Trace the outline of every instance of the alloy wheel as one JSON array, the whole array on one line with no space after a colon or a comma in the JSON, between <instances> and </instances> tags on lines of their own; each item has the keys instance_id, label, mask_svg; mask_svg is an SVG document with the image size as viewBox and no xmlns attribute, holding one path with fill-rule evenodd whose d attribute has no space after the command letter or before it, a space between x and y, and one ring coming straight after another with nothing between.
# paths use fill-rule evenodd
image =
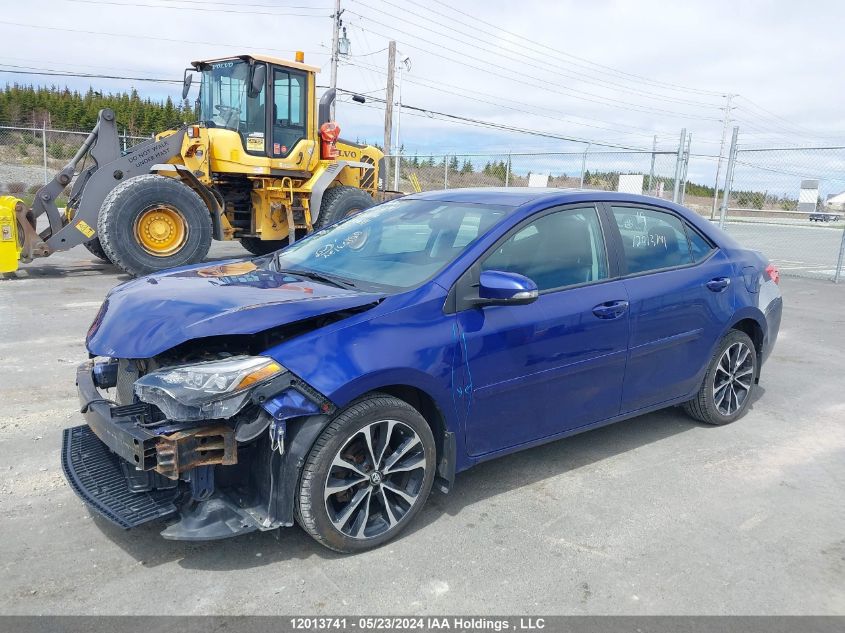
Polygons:
<instances>
[{"instance_id":1,"label":"alloy wheel","mask_svg":"<svg viewBox=\"0 0 845 633\"><path fill-rule=\"evenodd\" d=\"M426 457L422 440L410 426L397 420L381 420L367 425L355 432L344 444L334 457L325 482L324 499L329 518L334 528L347 537L366 539L376 537L394 528L419 501L425 477Z\"/></svg>"},{"instance_id":2,"label":"alloy wheel","mask_svg":"<svg viewBox=\"0 0 845 633\"><path fill-rule=\"evenodd\" d=\"M740 341L729 346L722 355L717 365L712 389L715 406L721 415L730 416L742 408L750 393L754 377L754 356L748 346Z\"/></svg>"}]
</instances>

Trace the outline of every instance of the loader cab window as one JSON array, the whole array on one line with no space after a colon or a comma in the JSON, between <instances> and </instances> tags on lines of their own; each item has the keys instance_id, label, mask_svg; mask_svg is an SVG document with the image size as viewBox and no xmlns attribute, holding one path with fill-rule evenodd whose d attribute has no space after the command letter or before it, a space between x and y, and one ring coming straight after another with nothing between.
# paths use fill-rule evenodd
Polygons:
<instances>
[{"instance_id":1,"label":"loader cab window","mask_svg":"<svg viewBox=\"0 0 845 633\"><path fill-rule=\"evenodd\" d=\"M203 67L200 100L200 119L210 127L224 128L237 131L241 137L243 146L250 155L266 155L265 143L266 129L266 90L264 86L256 96L249 96L250 66L247 62L237 60L210 63Z\"/></svg>"},{"instance_id":2,"label":"loader cab window","mask_svg":"<svg viewBox=\"0 0 845 633\"><path fill-rule=\"evenodd\" d=\"M273 108L271 121L272 129L272 145L269 152L272 157L283 157L289 154L298 141L306 137L307 112L306 107L307 79L305 74L290 70L277 68L273 72Z\"/></svg>"}]
</instances>

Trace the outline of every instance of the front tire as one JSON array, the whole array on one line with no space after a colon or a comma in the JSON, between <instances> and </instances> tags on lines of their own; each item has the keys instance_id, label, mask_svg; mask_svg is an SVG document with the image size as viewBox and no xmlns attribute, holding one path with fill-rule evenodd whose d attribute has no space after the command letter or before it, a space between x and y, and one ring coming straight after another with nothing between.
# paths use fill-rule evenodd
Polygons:
<instances>
[{"instance_id":1,"label":"front tire","mask_svg":"<svg viewBox=\"0 0 845 633\"><path fill-rule=\"evenodd\" d=\"M297 519L302 528L322 545L342 553L358 552L378 547L398 535L421 509L430 493L435 471L436 449L431 429L421 414L404 401L382 394L377 394L353 403L338 415L326 428L315 443L303 468L297 500Z\"/></svg>"},{"instance_id":2,"label":"front tire","mask_svg":"<svg viewBox=\"0 0 845 633\"><path fill-rule=\"evenodd\" d=\"M696 397L684 404L686 412L695 419L708 424L723 425L732 422L742 416L748 408L754 388L758 369L758 360L755 346L748 335L738 330L731 330L721 341L710 362L702 385Z\"/></svg>"},{"instance_id":3,"label":"front tire","mask_svg":"<svg viewBox=\"0 0 845 633\"><path fill-rule=\"evenodd\" d=\"M139 276L169 268L201 262L208 253L212 238L211 216L205 204L197 193L180 181L155 174L146 174L128 179L115 187L104 200L98 219L98 236L105 253L112 262L132 276Z\"/></svg>"},{"instance_id":4,"label":"front tire","mask_svg":"<svg viewBox=\"0 0 845 633\"><path fill-rule=\"evenodd\" d=\"M355 214L374 205L374 199L367 193L352 186L336 186L325 191L321 204L320 214L314 225L315 230L335 223L344 218Z\"/></svg>"}]
</instances>

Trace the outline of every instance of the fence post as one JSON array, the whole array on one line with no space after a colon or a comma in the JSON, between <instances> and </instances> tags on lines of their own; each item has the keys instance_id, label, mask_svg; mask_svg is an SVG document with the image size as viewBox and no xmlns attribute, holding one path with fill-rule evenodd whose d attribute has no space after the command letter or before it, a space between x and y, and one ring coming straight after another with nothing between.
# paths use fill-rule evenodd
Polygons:
<instances>
[{"instance_id":1,"label":"fence post","mask_svg":"<svg viewBox=\"0 0 845 633\"><path fill-rule=\"evenodd\" d=\"M687 144L683 169L682 186L680 196L680 204L684 204L687 185L688 170L689 166L691 149L691 144L692 134L690 133L687 138Z\"/></svg>"},{"instance_id":2,"label":"fence post","mask_svg":"<svg viewBox=\"0 0 845 633\"><path fill-rule=\"evenodd\" d=\"M507 156L506 170L505 179L505 187L509 187L510 174L511 168L511 156L510 151Z\"/></svg>"},{"instance_id":3,"label":"fence post","mask_svg":"<svg viewBox=\"0 0 845 633\"><path fill-rule=\"evenodd\" d=\"M47 152L47 137L46 120L42 120L42 142L43 156L44 178L44 182L46 185L49 181L48 173Z\"/></svg>"},{"instance_id":4,"label":"fence post","mask_svg":"<svg viewBox=\"0 0 845 633\"><path fill-rule=\"evenodd\" d=\"M653 138L653 147L651 155L651 161L647 191L650 193L652 192L653 182L654 177L655 159L656 155L657 135L655 134Z\"/></svg>"},{"instance_id":5,"label":"fence post","mask_svg":"<svg viewBox=\"0 0 845 633\"><path fill-rule=\"evenodd\" d=\"M841 272L843 264L843 258L845 255L845 228L843 228L842 237L840 245L836 269L834 277L834 283L838 283L841 276Z\"/></svg>"},{"instance_id":6,"label":"fence post","mask_svg":"<svg viewBox=\"0 0 845 633\"><path fill-rule=\"evenodd\" d=\"M125 127L124 126L122 142L123 153L126 153L127 147L127 132Z\"/></svg>"},{"instance_id":7,"label":"fence post","mask_svg":"<svg viewBox=\"0 0 845 633\"><path fill-rule=\"evenodd\" d=\"M584 182L586 167L587 154L592 144L588 143L584 151L582 159L581 173L580 178L580 187L578 188L584 189Z\"/></svg>"},{"instance_id":8,"label":"fence post","mask_svg":"<svg viewBox=\"0 0 845 633\"><path fill-rule=\"evenodd\" d=\"M677 203L679 199L680 181L682 170L683 157L685 149L686 127L681 130L676 160L676 163L674 175L673 190L673 194L672 201Z\"/></svg>"},{"instance_id":9,"label":"fence post","mask_svg":"<svg viewBox=\"0 0 845 633\"><path fill-rule=\"evenodd\" d=\"M719 228L723 229L725 224L732 184L733 174L737 150L737 144L739 127L734 125L732 136L731 143L725 177L725 182L722 205L720 213Z\"/></svg>"},{"instance_id":10,"label":"fence post","mask_svg":"<svg viewBox=\"0 0 845 633\"><path fill-rule=\"evenodd\" d=\"M448 189L448 178L449 160L449 156L444 154L444 189Z\"/></svg>"}]
</instances>

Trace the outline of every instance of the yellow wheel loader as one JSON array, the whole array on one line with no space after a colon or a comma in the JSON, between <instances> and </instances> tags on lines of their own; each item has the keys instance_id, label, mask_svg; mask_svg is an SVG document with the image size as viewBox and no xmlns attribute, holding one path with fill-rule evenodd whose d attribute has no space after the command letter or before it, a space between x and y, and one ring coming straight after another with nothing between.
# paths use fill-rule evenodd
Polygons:
<instances>
[{"instance_id":1,"label":"yellow wheel loader","mask_svg":"<svg viewBox=\"0 0 845 633\"><path fill-rule=\"evenodd\" d=\"M31 210L13 197L0 197L0 228L7 240L0 239L0 268L13 270L17 264L83 244L97 257L112 262L133 276L201 261L209 250L211 240L238 240L253 254L266 254L376 202L384 155L376 148L339 140L339 127L329 119L335 90L328 90L316 105L315 67L304 64L300 52L295 62L250 55L194 62L185 72L183 99L188 95L194 73L200 73L199 121L159 135L121 152L114 113L108 109L100 110L98 122L77 153L53 180L37 192ZM66 208L61 212L54 201L73 182ZM35 222L44 214L50 225L38 232Z\"/></svg>"}]
</instances>

